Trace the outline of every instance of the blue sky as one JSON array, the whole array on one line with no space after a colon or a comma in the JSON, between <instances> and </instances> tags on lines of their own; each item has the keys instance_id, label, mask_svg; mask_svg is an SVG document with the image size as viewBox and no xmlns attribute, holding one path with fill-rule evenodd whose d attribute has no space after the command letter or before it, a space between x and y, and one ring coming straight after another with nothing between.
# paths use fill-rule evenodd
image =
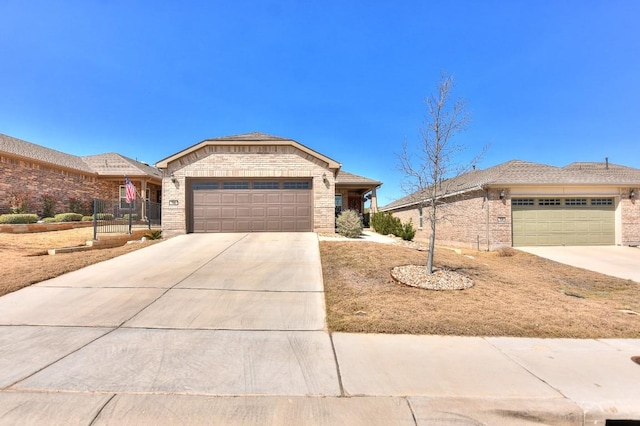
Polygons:
<instances>
[{"instance_id":1,"label":"blue sky","mask_svg":"<svg viewBox=\"0 0 640 426\"><path fill-rule=\"evenodd\" d=\"M80 156L114 151L152 164L206 138L257 131L291 138L342 163L345 170L385 182L378 195L383 205L403 196L396 157L404 141L418 143L426 112L424 98L434 92L443 69L455 77L455 95L466 99L472 120L468 129L455 140L466 148L459 158L463 162L490 145L479 166L483 169L514 158L561 166L576 161L605 161L640 168L640 2L612 0L401 1L248 1L4 0L0 3L0 58L0 133Z\"/></svg>"}]
</instances>

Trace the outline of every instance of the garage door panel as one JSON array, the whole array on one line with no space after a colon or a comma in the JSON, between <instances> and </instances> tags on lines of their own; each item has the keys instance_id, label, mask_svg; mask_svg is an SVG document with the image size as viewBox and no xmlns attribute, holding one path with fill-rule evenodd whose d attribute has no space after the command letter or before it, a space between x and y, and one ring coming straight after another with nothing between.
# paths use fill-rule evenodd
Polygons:
<instances>
[{"instance_id":1,"label":"garage door panel","mask_svg":"<svg viewBox=\"0 0 640 426\"><path fill-rule=\"evenodd\" d=\"M537 245L586 245L615 244L615 212L613 204L596 206L589 204L571 205L562 200L561 205L555 206L524 205L512 204L512 234L514 246Z\"/></svg>"},{"instance_id":2,"label":"garage door panel","mask_svg":"<svg viewBox=\"0 0 640 426\"><path fill-rule=\"evenodd\" d=\"M201 189L205 185L199 185L197 189L192 190L192 232L222 232L281 231L312 231L312 189L293 190L271 189L253 189L253 185L250 181L248 189ZM224 186L219 184L219 188Z\"/></svg>"}]
</instances>

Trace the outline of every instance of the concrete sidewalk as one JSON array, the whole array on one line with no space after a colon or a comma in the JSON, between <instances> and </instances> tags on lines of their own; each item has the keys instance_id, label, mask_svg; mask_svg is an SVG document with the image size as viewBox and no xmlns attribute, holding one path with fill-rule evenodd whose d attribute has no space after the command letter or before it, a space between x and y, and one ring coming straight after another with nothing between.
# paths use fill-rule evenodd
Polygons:
<instances>
[{"instance_id":1,"label":"concrete sidewalk","mask_svg":"<svg viewBox=\"0 0 640 426\"><path fill-rule=\"evenodd\" d=\"M200 234L177 237L137 251L0 297L0 425L29 424L137 425L180 424L260 425L265 424L381 425L484 424L604 424L607 419L640 419L640 366L630 359L640 355L640 340L572 340L344 334L326 331L321 265L316 234Z\"/></svg>"}]
</instances>

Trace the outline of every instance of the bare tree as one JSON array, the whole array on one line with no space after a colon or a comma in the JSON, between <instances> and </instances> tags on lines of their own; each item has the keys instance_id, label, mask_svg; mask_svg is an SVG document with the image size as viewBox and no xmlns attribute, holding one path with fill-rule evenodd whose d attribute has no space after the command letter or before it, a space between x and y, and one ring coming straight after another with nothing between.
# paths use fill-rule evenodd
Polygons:
<instances>
[{"instance_id":1,"label":"bare tree","mask_svg":"<svg viewBox=\"0 0 640 426\"><path fill-rule=\"evenodd\" d=\"M398 155L399 169L404 175L403 190L410 195L411 199L425 214L431 230L427 262L426 266L429 274L433 273L433 259L436 236L436 224L444 218L440 211L454 190L449 184L456 177L468 171L479 160L478 156L466 166L461 167L456 160L463 148L453 142L454 136L466 129L470 121L470 116L467 110L466 103L463 99L452 99L453 77L443 72L435 93L426 98L428 113L425 120L425 125L421 130L421 137L419 145L411 149L407 142L404 142L402 152Z\"/></svg>"}]
</instances>

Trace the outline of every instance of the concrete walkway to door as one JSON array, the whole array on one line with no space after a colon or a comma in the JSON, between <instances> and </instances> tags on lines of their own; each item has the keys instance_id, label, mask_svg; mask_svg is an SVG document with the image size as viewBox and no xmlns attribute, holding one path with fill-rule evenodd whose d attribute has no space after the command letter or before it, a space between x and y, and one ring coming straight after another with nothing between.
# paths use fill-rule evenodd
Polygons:
<instances>
[{"instance_id":1,"label":"concrete walkway to door","mask_svg":"<svg viewBox=\"0 0 640 426\"><path fill-rule=\"evenodd\" d=\"M636 247L620 246L538 246L534 247L517 247L517 249L564 264L593 271L612 276L624 279L629 279L640 283L640 248Z\"/></svg>"}]
</instances>

